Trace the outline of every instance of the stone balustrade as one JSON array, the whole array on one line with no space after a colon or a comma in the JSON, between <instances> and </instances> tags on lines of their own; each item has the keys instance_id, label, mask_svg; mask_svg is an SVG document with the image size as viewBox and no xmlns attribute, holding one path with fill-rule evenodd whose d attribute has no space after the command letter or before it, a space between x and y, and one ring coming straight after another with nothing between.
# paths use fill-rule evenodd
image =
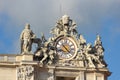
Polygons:
<instances>
[{"instance_id":1,"label":"stone balustrade","mask_svg":"<svg viewBox=\"0 0 120 80\"><path fill-rule=\"evenodd\" d=\"M9 62L13 61L16 61L16 56L18 55L12 54L0 54L0 61L11 61Z\"/></svg>"},{"instance_id":2,"label":"stone balustrade","mask_svg":"<svg viewBox=\"0 0 120 80\"><path fill-rule=\"evenodd\" d=\"M33 59L33 55L31 54L24 55L22 54L0 54L0 62L11 62L24 61L32 61Z\"/></svg>"}]
</instances>

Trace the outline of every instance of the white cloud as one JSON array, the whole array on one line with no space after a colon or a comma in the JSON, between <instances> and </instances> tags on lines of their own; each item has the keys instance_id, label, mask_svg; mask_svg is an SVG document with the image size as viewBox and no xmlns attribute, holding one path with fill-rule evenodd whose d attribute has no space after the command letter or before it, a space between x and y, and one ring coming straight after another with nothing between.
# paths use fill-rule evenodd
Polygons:
<instances>
[{"instance_id":1,"label":"white cloud","mask_svg":"<svg viewBox=\"0 0 120 80\"><path fill-rule=\"evenodd\" d=\"M98 0L100 1L92 0L0 0L0 14L2 13L8 15L10 20L7 23L6 21L7 26L5 26L6 30L6 33L4 34L8 33L9 35L7 36L15 36L12 38L15 38L13 42L17 42L19 38L20 33L24 27L25 23L30 23L33 30L37 35L39 38L41 32L44 32L46 36L49 36L49 32L52 27L54 27L55 23L63 14L67 14L70 15L73 20L75 20L78 26L78 29L80 33L84 33L86 34L90 33L95 34L100 32L103 25L105 19L106 21L108 18L112 18L114 17L115 19L119 17L117 16L120 16L119 6L120 8L120 1L118 0Z\"/></svg>"},{"instance_id":2,"label":"white cloud","mask_svg":"<svg viewBox=\"0 0 120 80\"><path fill-rule=\"evenodd\" d=\"M15 23L24 25L27 22L31 23L35 29L35 30L46 31L46 29L49 30L51 26L54 26L56 20L61 16L66 13L67 14L68 14L73 18L74 18L77 23L82 26L80 26L82 30L82 27L90 28L88 26L95 28L99 30L99 27L102 27L98 25L100 24L99 22L101 21L98 21L104 18L102 17L108 16L110 11L113 10L114 6L116 6L115 4L120 1L114 0L102 0L98 1L94 0L60 0L26 0L11 0L13 1L6 0L8 1L3 0L1 1L4 5L2 7L2 12L4 8L5 12L6 11L13 21ZM39 31L37 31L38 34ZM93 28L92 30L94 30ZM92 25L94 26L91 26Z\"/></svg>"}]
</instances>

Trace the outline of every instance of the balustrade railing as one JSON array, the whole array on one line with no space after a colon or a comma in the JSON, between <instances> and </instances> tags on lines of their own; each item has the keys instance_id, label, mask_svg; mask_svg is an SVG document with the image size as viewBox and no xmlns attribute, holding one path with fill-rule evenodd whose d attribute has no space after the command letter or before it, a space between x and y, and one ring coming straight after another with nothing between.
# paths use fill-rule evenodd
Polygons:
<instances>
[{"instance_id":1,"label":"balustrade railing","mask_svg":"<svg viewBox=\"0 0 120 80\"><path fill-rule=\"evenodd\" d=\"M0 54L0 61L5 61L10 62L13 61L11 62L16 61L17 54Z\"/></svg>"}]
</instances>

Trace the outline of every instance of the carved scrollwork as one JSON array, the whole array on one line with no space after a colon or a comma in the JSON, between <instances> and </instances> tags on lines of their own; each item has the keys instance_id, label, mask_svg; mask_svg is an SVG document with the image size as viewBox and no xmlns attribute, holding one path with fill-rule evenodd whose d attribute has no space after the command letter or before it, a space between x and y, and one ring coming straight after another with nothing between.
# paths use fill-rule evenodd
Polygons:
<instances>
[{"instance_id":1,"label":"carved scrollwork","mask_svg":"<svg viewBox=\"0 0 120 80\"><path fill-rule=\"evenodd\" d=\"M28 66L25 66L17 67L17 80L30 80L32 76L34 69L32 66L26 65Z\"/></svg>"}]
</instances>

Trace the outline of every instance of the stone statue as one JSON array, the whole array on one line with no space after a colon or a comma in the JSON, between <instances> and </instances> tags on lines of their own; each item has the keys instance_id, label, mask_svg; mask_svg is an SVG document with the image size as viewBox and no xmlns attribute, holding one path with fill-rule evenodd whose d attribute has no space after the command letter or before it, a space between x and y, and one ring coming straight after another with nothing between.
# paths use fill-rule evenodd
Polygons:
<instances>
[{"instance_id":1,"label":"stone statue","mask_svg":"<svg viewBox=\"0 0 120 80\"><path fill-rule=\"evenodd\" d=\"M40 59L40 63L43 64L43 62L47 59L48 55L47 51L47 47L44 47L40 50L42 50L43 57L41 61Z\"/></svg>"},{"instance_id":2,"label":"stone statue","mask_svg":"<svg viewBox=\"0 0 120 80\"><path fill-rule=\"evenodd\" d=\"M43 33L42 34L41 39L39 40L37 40L39 45L37 48L37 50L35 52L34 59L37 60L39 60L41 64L45 64L43 63L47 64L48 62L49 65L53 63L54 62L55 50L54 44L53 41L54 43L54 38L49 38L47 41ZM35 59L35 58L36 58L37 59Z\"/></svg>"},{"instance_id":3,"label":"stone statue","mask_svg":"<svg viewBox=\"0 0 120 80\"><path fill-rule=\"evenodd\" d=\"M82 35L80 33L79 38L77 44L79 44L78 53L76 57L77 60L83 60L84 58L83 52L84 53L85 53L86 43L86 41Z\"/></svg>"},{"instance_id":4,"label":"stone statue","mask_svg":"<svg viewBox=\"0 0 120 80\"><path fill-rule=\"evenodd\" d=\"M95 55L99 60L101 65L102 64L105 66L107 66L106 62L103 60L104 54L104 49L102 45L101 38L98 34L97 37L95 41L94 46Z\"/></svg>"},{"instance_id":5,"label":"stone statue","mask_svg":"<svg viewBox=\"0 0 120 80\"><path fill-rule=\"evenodd\" d=\"M52 40L48 40L49 44L48 45L48 50L49 52L48 53L49 57L48 64L50 64L54 63L55 55L55 48L53 43Z\"/></svg>"},{"instance_id":6,"label":"stone statue","mask_svg":"<svg viewBox=\"0 0 120 80\"><path fill-rule=\"evenodd\" d=\"M40 63L43 64L43 63L46 59L48 57L48 53L46 52L48 52L47 45L47 41L43 33L41 33L42 34L41 37L42 38L37 41L38 46L36 51L33 53L35 53L34 57L38 59L39 59Z\"/></svg>"},{"instance_id":7,"label":"stone statue","mask_svg":"<svg viewBox=\"0 0 120 80\"><path fill-rule=\"evenodd\" d=\"M30 31L30 24L26 24L25 28L22 32L20 36L21 44L21 54L23 52L27 53L31 51L33 40L36 36L35 35L32 31L31 29Z\"/></svg>"},{"instance_id":8,"label":"stone statue","mask_svg":"<svg viewBox=\"0 0 120 80\"><path fill-rule=\"evenodd\" d=\"M38 51L35 52L35 56L39 57L41 59L39 60L42 65L43 63L47 58L48 56L48 49L46 45L47 45L47 42L45 42L42 46L38 47L40 48L36 50Z\"/></svg>"},{"instance_id":9,"label":"stone statue","mask_svg":"<svg viewBox=\"0 0 120 80\"><path fill-rule=\"evenodd\" d=\"M97 55L102 56L103 56L104 49L102 45L101 39L99 35L98 34L94 44L94 47Z\"/></svg>"},{"instance_id":10,"label":"stone statue","mask_svg":"<svg viewBox=\"0 0 120 80\"><path fill-rule=\"evenodd\" d=\"M63 27L66 33L71 34L72 34L72 35L77 33L76 27L76 23L72 20L70 18L68 15L64 15L64 17L63 15L61 20L62 20Z\"/></svg>"},{"instance_id":11,"label":"stone statue","mask_svg":"<svg viewBox=\"0 0 120 80\"><path fill-rule=\"evenodd\" d=\"M75 29L76 27L76 25L74 21L70 19L71 18L67 15L63 15L65 16L61 16L63 17L59 20L58 21L55 28L52 29L51 32L53 34L56 36L60 34L73 34L71 35L75 34L76 35L77 34L77 30Z\"/></svg>"},{"instance_id":12,"label":"stone statue","mask_svg":"<svg viewBox=\"0 0 120 80\"><path fill-rule=\"evenodd\" d=\"M92 47L90 43L88 43L85 49L85 52L82 54L84 54L87 61L87 63L86 64L90 67L94 67L95 69L95 66L93 62L93 56L92 58L93 54L90 54L90 52L92 49Z\"/></svg>"},{"instance_id":13,"label":"stone statue","mask_svg":"<svg viewBox=\"0 0 120 80\"><path fill-rule=\"evenodd\" d=\"M98 57L98 55L97 57L94 53L90 53L92 52L92 48L91 44L88 43L86 47L85 54L84 52L87 62L88 66L90 67L94 67L94 69L97 65L98 64L101 66L99 67L104 67L104 66Z\"/></svg>"},{"instance_id":14,"label":"stone statue","mask_svg":"<svg viewBox=\"0 0 120 80\"><path fill-rule=\"evenodd\" d=\"M83 35L80 34L79 37L78 43L80 46L80 50L83 50L86 45L86 41L83 36Z\"/></svg>"}]
</instances>

